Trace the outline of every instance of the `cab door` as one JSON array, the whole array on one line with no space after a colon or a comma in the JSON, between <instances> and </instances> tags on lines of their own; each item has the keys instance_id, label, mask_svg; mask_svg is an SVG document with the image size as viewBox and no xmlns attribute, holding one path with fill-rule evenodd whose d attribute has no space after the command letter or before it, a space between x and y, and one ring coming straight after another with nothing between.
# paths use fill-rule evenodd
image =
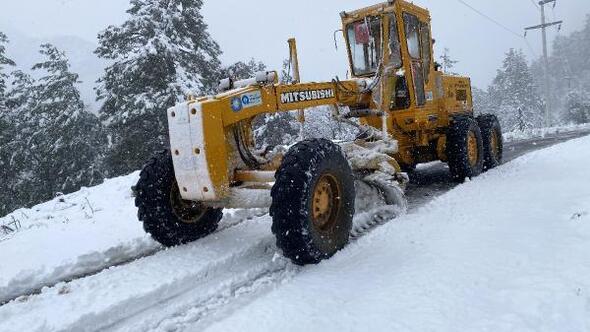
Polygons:
<instances>
[{"instance_id":1,"label":"cab door","mask_svg":"<svg viewBox=\"0 0 590 332\"><path fill-rule=\"evenodd\" d=\"M401 39L399 31L399 26L397 17L395 13L390 13L385 16L386 29L387 33L385 43L387 46L387 50L385 62L387 64L384 72L386 84L385 89L386 103L390 111L403 110L410 107L410 93L408 85L407 75L404 70Z\"/></svg>"}]
</instances>

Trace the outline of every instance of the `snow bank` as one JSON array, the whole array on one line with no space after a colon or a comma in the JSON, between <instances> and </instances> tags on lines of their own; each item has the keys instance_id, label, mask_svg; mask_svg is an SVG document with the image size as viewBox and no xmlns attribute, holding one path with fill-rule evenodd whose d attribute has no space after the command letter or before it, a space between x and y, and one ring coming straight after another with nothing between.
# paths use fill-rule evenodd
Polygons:
<instances>
[{"instance_id":1,"label":"snow bank","mask_svg":"<svg viewBox=\"0 0 590 332\"><path fill-rule=\"evenodd\" d=\"M561 126L546 128L542 128L528 129L524 131L516 131L504 133L504 140L507 142L519 141L538 138L543 138L549 135L553 135L562 133L566 133L582 131L586 131L590 130L590 124L582 124L578 125L573 125Z\"/></svg>"},{"instance_id":2,"label":"snow bank","mask_svg":"<svg viewBox=\"0 0 590 332\"><path fill-rule=\"evenodd\" d=\"M585 137L527 155L461 186L442 196L417 212L380 228L321 265L306 268L290 282L267 294L210 327L212 331L461 331L588 331L590 327L590 180L590 137Z\"/></svg>"},{"instance_id":3,"label":"snow bank","mask_svg":"<svg viewBox=\"0 0 590 332\"><path fill-rule=\"evenodd\" d=\"M142 225L138 220L131 189L139 177L139 171L130 175L105 181L102 185L91 188L85 188L75 193L57 198L29 209L22 209L0 219L0 226L18 219L22 228L16 232L4 235L0 240L0 304L22 295L40 291L44 287L52 286L58 283L94 274L113 266L124 264L160 251L163 248L144 232ZM264 209L237 210L226 209L219 227L220 231L267 213Z\"/></svg>"},{"instance_id":4,"label":"snow bank","mask_svg":"<svg viewBox=\"0 0 590 332\"><path fill-rule=\"evenodd\" d=\"M142 225L137 219L130 187L138 181L138 172L128 176L107 180L104 184L90 189L86 188L70 195L63 196L29 209L21 209L1 219L0 221L18 219L22 227L19 231L11 234L0 243L0 303L47 285L90 273L155 252L161 248L142 230Z\"/></svg>"}]
</instances>

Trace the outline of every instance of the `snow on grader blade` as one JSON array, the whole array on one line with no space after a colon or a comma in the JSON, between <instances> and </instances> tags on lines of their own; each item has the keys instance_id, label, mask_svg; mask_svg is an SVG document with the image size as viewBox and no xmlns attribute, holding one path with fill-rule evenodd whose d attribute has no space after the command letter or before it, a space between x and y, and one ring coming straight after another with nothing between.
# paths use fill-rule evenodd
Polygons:
<instances>
[{"instance_id":1,"label":"snow on grader blade","mask_svg":"<svg viewBox=\"0 0 590 332\"><path fill-rule=\"evenodd\" d=\"M138 213L146 231L165 246L172 246L194 241L213 232L222 217L223 208L270 208L272 231L283 254L297 264L313 264L330 257L347 245L351 236L361 233L366 224L353 228L353 217L361 215L376 217L381 222L405 212L406 202L403 192L409 176L403 170L412 170L416 164L439 160L447 163L454 178L458 181L478 175L485 169L497 166L502 161L502 134L497 119L490 115L474 118L470 80L465 77L445 75L433 60L429 12L405 1L397 0L341 14L352 79L317 83L300 83L295 39L289 40L294 84L279 84L277 72L260 72L254 78L236 81L230 77L219 82L219 95L193 98L168 110L170 150L161 153L145 165L136 188ZM259 115L281 112L299 111L301 121L305 121L304 110L321 105L332 105L332 119L358 127L359 135L353 142L337 143L323 139L301 140L290 148L278 147L257 150L252 131L252 120Z\"/></svg>"}]
</instances>

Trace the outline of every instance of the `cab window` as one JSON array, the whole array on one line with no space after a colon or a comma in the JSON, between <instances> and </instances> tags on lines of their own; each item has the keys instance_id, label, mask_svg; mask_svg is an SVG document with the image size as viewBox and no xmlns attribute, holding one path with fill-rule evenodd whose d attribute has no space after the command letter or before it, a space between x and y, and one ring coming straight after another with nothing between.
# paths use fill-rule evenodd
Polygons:
<instances>
[{"instance_id":1,"label":"cab window","mask_svg":"<svg viewBox=\"0 0 590 332\"><path fill-rule=\"evenodd\" d=\"M429 81L430 69L430 64L432 60L431 55L431 43L432 39L431 38L429 25L421 22L421 35L420 33L421 39L422 53L424 73L425 82L427 85Z\"/></svg>"},{"instance_id":2,"label":"cab window","mask_svg":"<svg viewBox=\"0 0 590 332\"><path fill-rule=\"evenodd\" d=\"M396 16L393 14L389 14L389 42L390 62L396 69L401 67L402 65L401 46L400 42Z\"/></svg>"},{"instance_id":3,"label":"cab window","mask_svg":"<svg viewBox=\"0 0 590 332\"><path fill-rule=\"evenodd\" d=\"M403 16L408 49L411 59L411 65L415 96L416 98L416 105L420 106L425 105L426 101L424 72L421 48L421 43L420 30L421 24L417 17L408 13L404 13Z\"/></svg>"},{"instance_id":4,"label":"cab window","mask_svg":"<svg viewBox=\"0 0 590 332\"><path fill-rule=\"evenodd\" d=\"M400 110L407 109L410 105L410 99L407 81L405 76L400 76L394 74L389 78L390 82L389 88L391 89L391 93L389 109L392 110ZM389 49L391 66L397 69L403 66L401 51L401 44L399 35L398 22L395 14L388 14L389 22Z\"/></svg>"},{"instance_id":5,"label":"cab window","mask_svg":"<svg viewBox=\"0 0 590 332\"><path fill-rule=\"evenodd\" d=\"M420 27L419 22L416 16L404 12L405 31L407 39L408 50L410 55L412 59L419 60L420 58L420 38L419 29Z\"/></svg>"},{"instance_id":6,"label":"cab window","mask_svg":"<svg viewBox=\"0 0 590 332\"><path fill-rule=\"evenodd\" d=\"M366 17L365 19L349 24L347 28L347 33L349 44L349 51L352 61L353 75L360 76L374 74L377 70L382 57L382 21L380 17Z\"/></svg>"}]
</instances>

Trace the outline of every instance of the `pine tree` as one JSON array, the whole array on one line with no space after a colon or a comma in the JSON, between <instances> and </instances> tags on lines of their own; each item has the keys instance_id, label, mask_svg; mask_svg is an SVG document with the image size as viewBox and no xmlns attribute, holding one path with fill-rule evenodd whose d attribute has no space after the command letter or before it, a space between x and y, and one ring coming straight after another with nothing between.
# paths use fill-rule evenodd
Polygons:
<instances>
[{"instance_id":1,"label":"pine tree","mask_svg":"<svg viewBox=\"0 0 590 332\"><path fill-rule=\"evenodd\" d=\"M231 65L220 70L219 79L230 77L235 80L247 79L250 78L255 77L256 73L262 71L266 71L266 66L264 63L256 61L255 59L251 59L247 62L239 61Z\"/></svg>"},{"instance_id":2,"label":"pine tree","mask_svg":"<svg viewBox=\"0 0 590 332\"><path fill-rule=\"evenodd\" d=\"M32 87L32 91L24 91L14 96L34 96L35 101L23 101L25 106L30 107L30 112L24 111L21 115L24 121L18 131L22 133L20 139L25 142L28 149L23 161L22 175L18 190L25 194L26 204L33 204L50 198L57 192L73 192L83 186L96 184L102 178L96 167L98 156L98 149L101 145L100 124L97 117L85 110L76 86L79 82L77 74L70 72L70 66L65 54L49 44L43 44L40 52L44 57L44 61L35 65L33 69L43 75ZM28 85L26 76L21 76L24 88Z\"/></svg>"},{"instance_id":3,"label":"pine tree","mask_svg":"<svg viewBox=\"0 0 590 332\"><path fill-rule=\"evenodd\" d=\"M566 36L558 35L553 42L551 53L549 60L549 79L551 83L551 91L554 104L554 111L556 117L566 121L567 118L569 93L579 91L590 91L590 16L588 14L585 25L580 31L576 31ZM540 89L539 93L544 94L542 90L544 82L544 65L542 59L539 59L532 64L533 75L537 84Z\"/></svg>"},{"instance_id":4,"label":"pine tree","mask_svg":"<svg viewBox=\"0 0 590 332\"><path fill-rule=\"evenodd\" d=\"M34 104L37 99L35 94L36 90L32 88L35 84L34 79L28 74L20 70L17 70L11 73L12 87L7 91L5 105L15 114L20 114L34 108Z\"/></svg>"},{"instance_id":5,"label":"pine tree","mask_svg":"<svg viewBox=\"0 0 590 332\"><path fill-rule=\"evenodd\" d=\"M588 98L586 94L582 93L579 91L573 91L568 94L566 100L566 104L565 121L570 123L577 124L582 124L590 122L590 98Z\"/></svg>"},{"instance_id":6,"label":"pine tree","mask_svg":"<svg viewBox=\"0 0 590 332\"><path fill-rule=\"evenodd\" d=\"M168 146L166 110L190 94L205 94L213 91L218 81L220 70L220 62L218 58L221 52L219 46L210 36L200 11L203 4L202 0L131 0L131 7L127 12L130 18L120 26L110 26L98 36L100 45L96 51L99 57L113 61L99 81L97 91L98 99L105 102L101 110L101 119L107 124L110 143L106 158L107 167L111 176L124 174L139 169L152 154Z\"/></svg>"},{"instance_id":7,"label":"pine tree","mask_svg":"<svg viewBox=\"0 0 590 332\"><path fill-rule=\"evenodd\" d=\"M282 67L280 80L282 84L290 84L294 81L293 80L291 68L291 63L290 59L284 59L283 62Z\"/></svg>"},{"instance_id":8,"label":"pine tree","mask_svg":"<svg viewBox=\"0 0 590 332\"><path fill-rule=\"evenodd\" d=\"M12 207L13 200L10 189L14 180L13 169L10 167L12 152L10 145L14 141L14 137L16 132L15 124L12 120L10 110L6 107L7 81L8 76L4 70L9 66L14 66L15 62L6 56L6 46L8 39L4 33L0 32L0 180L0 216L9 212Z\"/></svg>"},{"instance_id":9,"label":"pine tree","mask_svg":"<svg viewBox=\"0 0 590 332\"><path fill-rule=\"evenodd\" d=\"M443 53L439 58L441 62L443 72L447 73L448 74L456 75L457 74L451 71L459 61L457 61L451 58L450 54L450 50L448 48L444 48L444 52Z\"/></svg>"},{"instance_id":10,"label":"pine tree","mask_svg":"<svg viewBox=\"0 0 590 332\"><path fill-rule=\"evenodd\" d=\"M0 185L0 217L3 216L11 211L13 207L12 202L13 202L12 191L11 189L13 184L14 178L13 170L10 166L10 159L12 154L9 145L15 132L14 124L1 114L0 115L0 179L2 179Z\"/></svg>"},{"instance_id":11,"label":"pine tree","mask_svg":"<svg viewBox=\"0 0 590 332\"><path fill-rule=\"evenodd\" d=\"M494 113L494 102L491 98L489 93L483 90L473 86L472 91L473 99L473 103L474 109L477 114L483 114Z\"/></svg>"},{"instance_id":12,"label":"pine tree","mask_svg":"<svg viewBox=\"0 0 590 332\"><path fill-rule=\"evenodd\" d=\"M272 147L280 145L287 145L293 143L297 137L299 132L299 125L295 117L288 112L280 112L273 114L266 114L259 117L254 125L254 132L257 144L259 148L264 147Z\"/></svg>"},{"instance_id":13,"label":"pine tree","mask_svg":"<svg viewBox=\"0 0 590 332\"><path fill-rule=\"evenodd\" d=\"M502 69L498 70L497 75L489 89L490 98L494 101L494 109L500 120L502 126L508 130L518 130L523 127L540 127L543 123L543 104L542 100L537 93L537 88L534 83L533 78L523 52L510 49L505 58Z\"/></svg>"},{"instance_id":14,"label":"pine tree","mask_svg":"<svg viewBox=\"0 0 590 332\"><path fill-rule=\"evenodd\" d=\"M6 66L14 66L15 64L13 60L9 59L6 55L6 46L5 46L8 42L8 38L4 33L0 32L0 112L4 112L4 105L6 90L6 80L8 77L4 71Z\"/></svg>"},{"instance_id":15,"label":"pine tree","mask_svg":"<svg viewBox=\"0 0 590 332\"><path fill-rule=\"evenodd\" d=\"M523 132L532 128L533 127L529 120L525 115L523 109L519 107L517 110L516 117L516 126L515 128L519 131Z\"/></svg>"},{"instance_id":16,"label":"pine tree","mask_svg":"<svg viewBox=\"0 0 590 332\"><path fill-rule=\"evenodd\" d=\"M9 128L6 132L9 138L3 142L4 152L0 159L4 160L3 166L9 176L9 180L6 184L12 194L12 196L5 207L4 213L10 212L14 209L34 201L36 183L32 183L32 180L37 161L37 159L32 155L28 145L30 137L34 134L35 128L29 124L34 119L31 112L35 107L37 99L34 84L34 80L27 74L19 70L11 73L12 86L6 95L6 106L9 111L5 118L9 124Z\"/></svg>"}]
</instances>

